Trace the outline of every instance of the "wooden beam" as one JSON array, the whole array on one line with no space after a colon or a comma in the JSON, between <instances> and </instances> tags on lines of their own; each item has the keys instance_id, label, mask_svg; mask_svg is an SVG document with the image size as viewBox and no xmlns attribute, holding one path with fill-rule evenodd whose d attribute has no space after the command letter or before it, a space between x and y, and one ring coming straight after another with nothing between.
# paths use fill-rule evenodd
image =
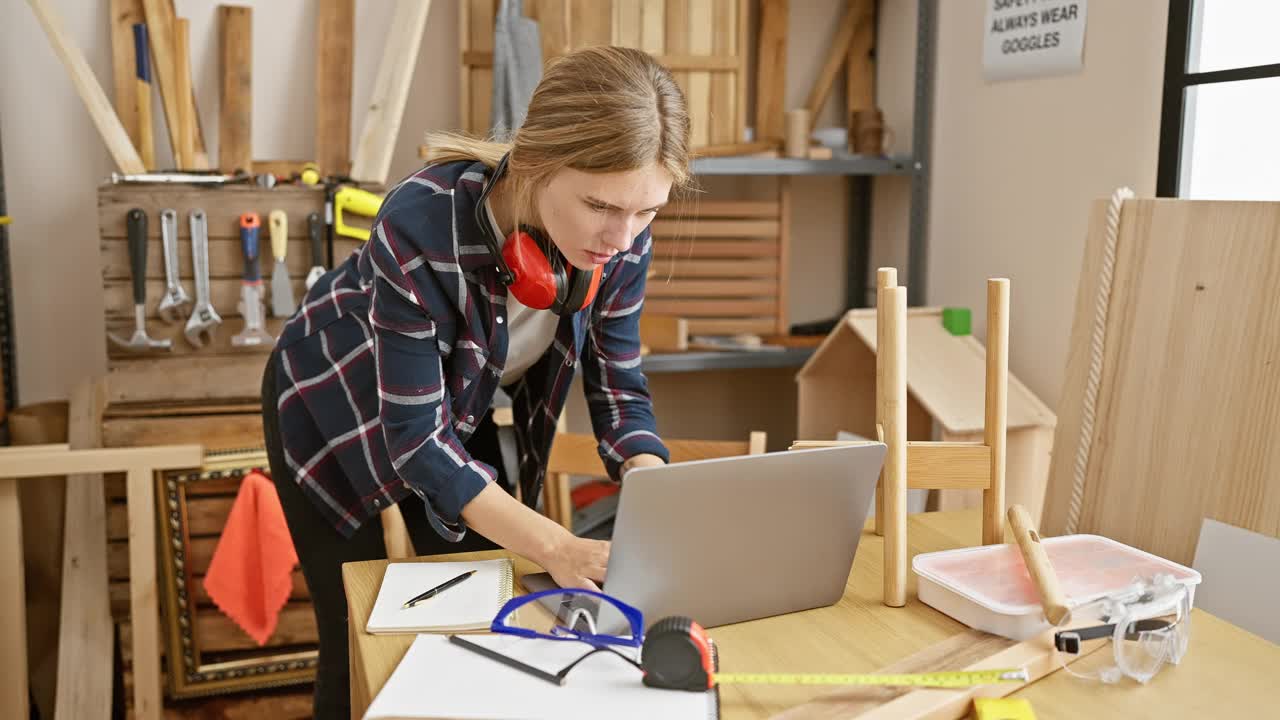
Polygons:
<instances>
[{"instance_id":1,"label":"wooden beam","mask_svg":"<svg viewBox=\"0 0 1280 720\"><path fill-rule=\"evenodd\" d=\"M252 148L252 7L220 5L218 9L220 95L219 138L219 169L229 173L238 170L254 172Z\"/></svg>"},{"instance_id":2,"label":"wooden beam","mask_svg":"<svg viewBox=\"0 0 1280 720\"><path fill-rule=\"evenodd\" d=\"M22 523L17 479L0 478L0 541L5 547L0 553L0 577L6 578L7 589L0 593L0 661L6 669L0 676L0 707L7 718L28 718L28 669Z\"/></svg>"},{"instance_id":3,"label":"wooden beam","mask_svg":"<svg viewBox=\"0 0 1280 720\"><path fill-rule=\"evenodd\" d=\"M77 91L116 165L124 173L145 173L145 168L139 155L128 134L107 98L80 49L74 45L66 34L61 18L49 5L47 0L28 0L37 18L48 36L55 52L64 64Z\"/></svg>"},{"instance_id":4,"label":"wooden beam","mask_svg":"<svg viewBox=\"0 0 1280 720\"><path fill-rule=\"evenodd\" d=\"M682 317L644 311L640 318L640 334L642 347L651 352L680 352L688 350L688 321Z\"/></svg>"},{"instance_id":5,"label":"wooden beam","mask_svg":"<svg viewBox=\"0 0 1280 720\"><path fill-rule=\"evenodd\" d=\"M390 29L385 38L384 51L376 77L373 91L352 162L351 175L355 180L382 184L386 182L410 85L416 64L423 31L431 4L430 0L398 0Z\"/></svg>"},{"instance_id":6,"label":"wooden beam","mask_svg":"<svg viewBox=\"0 0 1280 720\"><path fill-rule=\"evenodd\" d=\"M61 445L30 446L19 451L0 451L4 466L0 471L0 476L13 478L117 472L127 472L138 467L145 467L169 469L199 467L203 459L203 448L199 445L164 445L141 447L123 447L70 450Z\"/></svg>"},{"instance_id":7,"label":"wooden beam","mask_svg":"<svg viewBox=\"0 0 1280 720\"><path fill-rule=\"evenodd\" d=\"M875 510L874 533L883 537L884 531L884 477L882 472L877 484L875 499ZM879 296L879 291L885 288L897 287L897 272L895 267L884 267L877 270L877 300ZM876 422L878 430L882 430L885 422L883 407L880 397L883 367L881 363L876 362L876 385L877 390L876 405ZM876 326L877 336L877 347L883 347L883 331L884 323L877 322Z\"/></svg>"},{"instance_id":8,"label":"wooden beam","mask_svg":"<svg viewBox=\"0 0 1280 720\"><path fill-rule=\"evenodd\" d=\"M156 466L144 460L143 455L135 455L134 465L127 470L130 572L130 601L132 637L133 717L142 720L161 717L162 711L159 623L157 588L155 513L153 472ZM192 460L199 466L201 452L199 446L192 446Z\"/></svg>"},{"instance_id":9,"label":"wooden beam","mask_svg":"<svg viewBox=\"0 0 1280 720\"><path fill-rule=\"evenodd\" d=\"M912 489L987 489L990 485L991 449L981 443L950 443L914 441L907 443L907 488Z\"/></svg>"},{"instance_id":10,"label":"wooden beam","mask_svg":"<svg viewBox=\"0 0 1280 720\"><path fill-rule=\"evenodd\" d=\"M354 0L320 0L317 25L316 86L316 122L314 156L322 175L347 175L350 166L354 16Z\"/></svg>"},{"instance_id":11,"label":"wooden beam","mask_svg":"<svg viewBox=\"0 0 1280 720\"><path fill-rule=\"evenodd\" d=\"M848 0L855 15L854 30L850 41L848 58L846 66L846 100L847 114L845 119L855 111L872 109L876 106L875 95L875 70L874 51L877 31L876 18L876 0Z\"/></svg>"},{"instance_id":12,"label":"wooden beam","mask_svg":"<svg viewBox=\"0 0 1280 720\"><path fill-rule=\"evenodd\" d=\"M195 120L194 105L186 100L192 93L190 66L189 35L189 21L184 18L176 18L173 25L174 31L173 47L175 62L175 91L178 108L177 137L175 143L175 163L179 169L194 169L194 124Z\"/></svg>"},{"instance_id":13,"label":"wooden beam","mask_svg":"<svg viewBox=\"0 0 1280 720\"><path fill-rule=\"evenodd\" d=\"M783 138L785 105L787 36L790 0L760 0L757 54L755 126L755 138L760 139L779 141Z\"/></svg>"},{"instance_id":14,"label":"wooden beam","mask_svg":"<svg viewBox=\"0 0 1280 720\"><path fill-rule=\"evenodd\" d=\"M142 148L142 119L138 112L138 100L137 65L133 25L145 22L141 0L110 0L110 18L115 109L121 123L135 148Z\"/></svg>"},{"instance_id":15,"label":"wooden beam","mask_svg":"<svg viewBox=\"0 0 1280 720\"><path fill-rule=\"evenodd\" d=\"M855 26L856 16L853 6L847 8L841 20L828 52L827 58L812 87L805 105L809 114L810 129L813 128L826 101L838 71L846 62Z\"/></svg>"},{"instance_id":16,"label":"wooden beam","mask_svg":"<svg viewBox=\"0 0 1280 720\"><path fill-rule=\"evenodd\" d=\"M105 720L111 715L113 644L109 602L106 549L105 507L102 474L96 473L68 477L66 487L62 587L68 590L61 599L55 717L78 720L89 718ZM101 447L101 419L106 403L106 385L102 377L83 381L72 393L69 404L68 427L69 446L77 450Z\"/></svg>"}]
</instances>

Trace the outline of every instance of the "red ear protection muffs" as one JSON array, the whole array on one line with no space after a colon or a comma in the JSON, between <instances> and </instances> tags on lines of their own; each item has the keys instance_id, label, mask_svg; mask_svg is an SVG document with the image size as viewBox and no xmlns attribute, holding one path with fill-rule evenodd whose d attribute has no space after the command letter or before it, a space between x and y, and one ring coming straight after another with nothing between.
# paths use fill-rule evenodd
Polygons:
<instances>
[{"instance_id":1,"label":"red ear protection muffs","mask_svg":"<svg viewBox=\"0 0 1280 720\"><path fill-rule=\"evenodd\" d=\"M579 270L567 262L548 237L536 229L523 226L509 236L499 252L497 239L484 210L486 198L498 180L506 170L508 156L504 156L483 188L475 208L475 218L498 265L500 279L517 300L528 307L536 309L549 309L559 315L573 314L589 306L597 291L602 273L602 266L597 266L590 272Z\"/></svg>"}]
</instances>

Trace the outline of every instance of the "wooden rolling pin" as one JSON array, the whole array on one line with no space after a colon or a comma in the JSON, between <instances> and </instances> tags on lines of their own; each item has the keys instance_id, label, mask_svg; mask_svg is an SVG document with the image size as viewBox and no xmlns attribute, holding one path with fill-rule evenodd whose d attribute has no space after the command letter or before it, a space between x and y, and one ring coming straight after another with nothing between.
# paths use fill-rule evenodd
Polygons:
<instances>
[{"instance_id":1,"label":"wooden rolling pin","mask_svg":"<svg viewBox=\"0 0 1280 720\"><path fill-rule=\"evenodd\" d=\"M1030 575L1038 590L1045 616L1055 626L1060 625L1069 618L1070 612L1055 573L1037 531L1033 527L1027 512L1022 506L1015 504L1009 507L1007 515L1013 534Z\"/></svg>"}]
</instances>

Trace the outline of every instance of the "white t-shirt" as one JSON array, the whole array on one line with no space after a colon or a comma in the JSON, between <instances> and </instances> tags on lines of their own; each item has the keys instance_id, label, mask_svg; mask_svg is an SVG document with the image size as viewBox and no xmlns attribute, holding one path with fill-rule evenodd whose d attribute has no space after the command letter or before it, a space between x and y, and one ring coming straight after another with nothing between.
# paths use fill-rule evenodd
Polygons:
<instances>
[{"instance_id":1,"label":"white t-shirt","mask_svg":"<svg viewBox=\"0 0 1280 720\"><path fill-rule=\"evenodd\" d=\"M506 321L509 337L508 353L500 385L507 386L519 380L524 374L547 350L553 342L560 318L550 310L536 310L521 303L508 291ZM501 247L506 241L486 198L485 205L486 214Z\"/></svg>"}]
</instances>

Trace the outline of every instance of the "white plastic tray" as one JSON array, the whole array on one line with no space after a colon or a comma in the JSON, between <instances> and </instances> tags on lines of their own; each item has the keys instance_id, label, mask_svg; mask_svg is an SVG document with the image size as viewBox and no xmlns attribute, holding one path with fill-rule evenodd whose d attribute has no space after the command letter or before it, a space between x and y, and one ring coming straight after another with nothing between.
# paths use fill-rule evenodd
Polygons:
<instances>
[{"instance_id":1,"label":"white plastic tray","mask_svg":"<svg viewBox=\"0 0 1280 720\"><path fill-rule=\"evenodd\" d=\"M1051 628L1044 616L1038 595L1016 544L1003 544L919 554L912 560L912 567L918 578L918 598L924 603L974 628L1022 641ZM1168 573L1177 581L1186 584L1194 602L1194 588L1201 580L1200 574L1194 570L1102 536L1082 534L1042 539L1043 545L1070 606L1075 606L1124 588L1136 578Z\"/></svg>"}]
</instances>

